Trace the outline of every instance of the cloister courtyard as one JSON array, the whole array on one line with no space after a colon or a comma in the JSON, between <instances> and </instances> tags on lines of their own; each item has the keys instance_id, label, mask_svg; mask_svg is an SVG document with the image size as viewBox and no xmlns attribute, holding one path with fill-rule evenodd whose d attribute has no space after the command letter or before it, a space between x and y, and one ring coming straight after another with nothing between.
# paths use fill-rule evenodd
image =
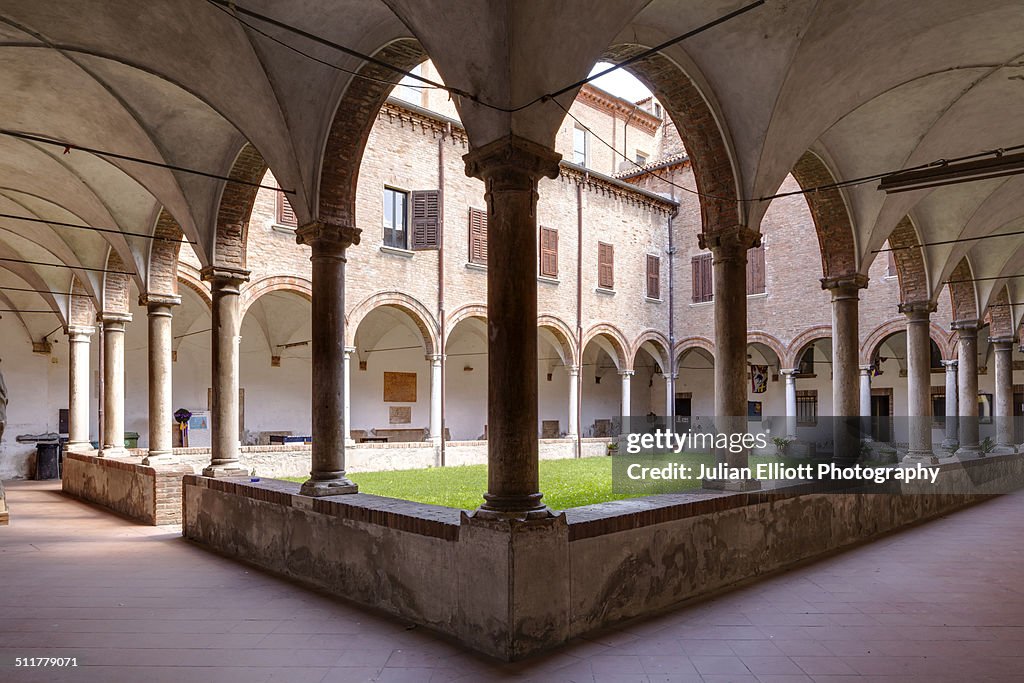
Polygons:
<instances>
[{"instance_id":1,"label":"cloister courtyard","mask_svg":"<svg viewBox=\"0 0 1024 683\"><path fill-rule=\"evenodd\" d=\"M885 681L1024 680L1024 552L1024 342L1024 122L1021 118L1024 12L1016 0L881 2L869 0L569 0L562 2L410 0L0 0L0 664L0 681Z\"/></svg>"}]
</instances>

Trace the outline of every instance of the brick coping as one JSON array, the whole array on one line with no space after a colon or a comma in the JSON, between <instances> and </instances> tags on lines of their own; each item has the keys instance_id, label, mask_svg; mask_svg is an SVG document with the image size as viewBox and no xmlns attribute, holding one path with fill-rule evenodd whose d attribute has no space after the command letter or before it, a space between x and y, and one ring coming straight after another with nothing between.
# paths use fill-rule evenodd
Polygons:
<instances>
[{"instance_id":1,"label":"brick coping","mask_svg":"<svg viewBox=\"0 0 1024 683\"><path fill-rule=\"evenodd\" d=\"M258 453L308 451L312 448L310 443L294 443L292 444L258 445L240 446L240 453ZM429 441L414 442L365 443L349 445L345 449L365 449L370 450L396 448L433 448L434 444ZM172 450L175 455L201 455L210 453L210 447L177 447ZM487 444L487 440L472 440L456 441L450 440L446 442L446 447L482 446ZM585 437L579 440L583 443L611 443L615 442L615 437ZM543 438L538 441L543 444L575 443L575 439L569 438ZM146 449L128 449L133 453L142 455L146 454Z\"/></svg>"},{"instance_id":2,"label":"brick coping","mask_svg":"<svg viewBox=\"0 0 1024 683\"><path fill-rule=\"evenodd\" d=\"M68 451L64 453L63 458L94 464L111 469L131 471L149 471L163 473L179 471L184 474L193 472L191 467L175 463L151 465L142 465L141 460L146 451L142 449L141 454L137 453L135 448L128 451L134 454L128 457L100 457L96 455L97 451Z\"/></svg>"}]
</instances>

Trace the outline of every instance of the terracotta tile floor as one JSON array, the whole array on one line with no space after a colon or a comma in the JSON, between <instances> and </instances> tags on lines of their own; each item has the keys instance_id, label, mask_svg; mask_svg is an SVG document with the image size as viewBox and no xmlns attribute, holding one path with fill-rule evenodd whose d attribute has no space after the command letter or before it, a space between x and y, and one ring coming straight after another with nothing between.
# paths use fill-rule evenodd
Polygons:
<instances>
[{"instance_id":1,"label":"terracotta tile floor","mask_svg":"<svg viewBox=\"0 0 1024 683\"><path fill-rule=\"evenodd\" d=\"M1010 495L693 606L575 641L557 652L510 665L476 656L436 635L328 598L187 544L175 529L142 527L62 496L54 483L16 482L8 486L12 525L0 528L0 681L196 682L463 681L519 680L593 682L759 681L764 682L1024 681L1024 494ZM78 669L14 669L16 656L78 657Z\"/></svg>"}]
</instances>

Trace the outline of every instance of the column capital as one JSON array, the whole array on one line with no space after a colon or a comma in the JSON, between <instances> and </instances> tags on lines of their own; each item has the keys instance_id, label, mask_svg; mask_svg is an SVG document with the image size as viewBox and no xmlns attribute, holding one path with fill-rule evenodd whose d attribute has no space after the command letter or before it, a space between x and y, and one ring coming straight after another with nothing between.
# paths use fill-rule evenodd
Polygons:
<instances>
[{"instance_id":1,"label":"column capital","mask_svg":"<svg viewBox=\"0 0 1024 683\"><path fill-rule=\"evenodd\" d=\"M353 245L358 245L360 242L361 230L350 225L321 220L317 220L299 227L296 231L296 243L313 247L344 250Z\"/></svg>"},{"instance_id":2,"label":"column capital","mask_svg":"<svg viewBox=\"0 0 1024 683\"><path fill-rule=\"evenodd\" d=\"M425 359L432 363L440 364L443 359L443 354L426 354Z\"/></svg>"},{"instance_id":3,"label":"column capital","mask_svg":"<svg viewBox=\"0 0 1024 683\"><path fill-rule=\"evenodd\" d=\"M951 372L956 370L958 366L958 359L952 359L950 360L940 360L941 364L946 368L947 372Z\"/></svg>"},{"instance_id":4,"label":"column capital","mask_svg":"<svg viewBox=\"0 0 1024 683\"><path fill-rule=\"evenodd\" d=\"M779 374L786 378L787 382L793 380L798 373L798 368L787 368L785 369L780 369Z\"/></svg>"},{"instance_id":5,"label":"column capital","mask_svg":"<svg viewBox=\"0 0 1024 683\"><path fill-rule=\"evenodd\" d=\"M72 340L83 337L87 338L92 336L96 330L96 328L92 326L80 325L76 325L72 324L65 327L65 334Z\"/></svg>"},{"instance_id":6,"label":"column capital","mask_svg":"<svg viewBox=\"0 0 1024 683\"><path fill-rule=\"evenodd\" d=\"M958 331L961 337L965 337L976 336L980 326L980 321L972 319L973 320L965 320L955 321L951 323L951 329Z\"/></svg>"},{"instance_id":7,"label":"column capital","mask_svg":"<svg viewBox=\"0 0 1024 683\"><path fill-rule=\"evenodd\" d=\"M562 156L547 147L515 135L508 135L469 152L463 156L468 176L482 179L488 183L488 189L507 190L533 190L541 178L555 178L559 175Z\"/></svg>"},{"instance_id":8,"label":"column capital","mask_svg":"<svg viewBox=\"0 0 1024 683\"><path fill-rule=\"evenodd\" d=\"M580 371L580 366L576 365L567 365L566 368L567 373L571 376L575 376L579 375Z\"/></svg>"},{"instance_id":9,"label":"column capital","mask_svg":"<svg viewBox=\"0 0 1024 683\"><path fill-rule=\"evenodd\" d=\"M181 299L180 295L151 293L146 293L139 296L139 305L152 309L152 307L167 307L180 305Z\"/></svg>"},{"instance_id":10,"label":"column capital","mask_svg":"<svg viewBox=\"0 0 1024 683\"><path fill-rule=\"evenodd\" d=\"M632 377L635 374L635 370L623 370L618 373L623 377L626 378Z\"/></svg>"},{"instance_id":11,"label":"column capital","mask_svg":"<svg viewBox=\"0 0 1024 683\"><path fill-rule=\"evenodd\" d=\"M716 260L741 256L745 259L747 250L760 245L762 236L758 231L750 229L745 226L739 225L731 227L698 233L698 243L700 248L711 250Z\"/></svg>"},{"instance_id":12,"label":"column capital","mask_svg":"<svg viewBox=\"0 0 1024 683\"><path fill-rule=\"evenodd\" d=\"M874 365L859 365L859 371L861 375L867 375L871 374L874 370Z\"/></svg>"},{"instance_id":13,"label":"column capital","mask_svg":"<svg viewBox=\"0 0 1024 683\"><path fill-rule=\"evenodd\" d=\"M930 314L936 311L937 307L935 303L928 301L921 301L917 302L903 302L898 305L899 312L905 314L910 321L928 321Z\"/></svg>"},{"instance_id":14,"label":"column capital","mask_svg":"<svg viewBox=\"0 0 1024 683\"><path fill-rule=\"evenodd\" d=\"M989 337L988 342L994 345L997 350L1012 350L1013 345L1019 340L1012 336L997 336L995 337Z\"/></svg>"},{"instance_id":15,"label":"column capital","mask_svg":"<svg viewBox=\"0 0 1024 683\"><path fill-rule=\"evenodd\" d=\"M833 300L837 298L858 298L857 290L868 288L869 280L868 276L858 273L822 278L820 280L822 289L832 292Z\"/></svg>"},{"instance_id":16,"label":"column capital","mask_svg":"<svg viewBox=\"0 0 1024 683\"><path fill-rule=\"evenodd\" d=\"M97 321L107 325L123 324L132 321L132 314L124 312L114 312L104 311L97 314Z\"/></svg>"},{"instance_id":17,"label":"column capital","mask_svg":"<svg viewBox=\"0 0 1024 683\"><path fill-rule=\"evenodd\" d=\"M249 281L250 271L247 270L223 266L207 266L200 271L201 280L210 282L220 288L238 287L242 284Z\"/></svg>"},{"instance_id":18,"label":"column capital","mask_svg":"<svg viewBox=\"0 0 1024 683\"><path fill-rule=\"evenodd\" d=\"M670 373L663 372L662 375L667 379L671 379L673 380L678 379L679 374L678 372L674 372Z\"/></svg>"},{"instance_id":19,"label":"column capital","mask_svg":"<svg viewBox=\"0 0 1024 683\"><path fill-rule=\"evenodd\" d=\"M358 347L352 346L346 346L343 350L346 355L351 355L351 354L356 352L357 348Z\"/></svg>"}]
</instances>

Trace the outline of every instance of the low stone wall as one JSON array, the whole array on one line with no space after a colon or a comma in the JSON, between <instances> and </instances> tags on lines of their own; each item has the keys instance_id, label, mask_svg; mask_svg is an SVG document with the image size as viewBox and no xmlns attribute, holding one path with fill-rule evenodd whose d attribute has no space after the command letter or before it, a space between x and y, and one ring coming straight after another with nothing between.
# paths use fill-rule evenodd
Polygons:
<instances>
[{"instance_id":1,"label":"low stone wall","mask_svg":"<svg viewBox=\"0 0 1024 683\"><path fill-rule=\"evenodd\" d=\"M5 491L1 480L0 482L0 525L8 525L9 521L9 511L6 502Z\"/></svg>"},{"instance_id":2,"label":"low stone wall","mask_svg":"<svg viewBox=\"0 0 1024 683\"><path fill-rule=\"evenodd\" d=\"M534 522L488 520L455 510L362 494L315 499L297 495L298 484L272 481L218 480L185 476L183 535L215 550L449 634L475 649L507 660L520 658L621 620L650 613L723 587L864 541L1024 485L1024 456L1012 455L941 466L939 487L926 494L920 486L881 485L868 492L829 492L826 485L780 486L759 492L662 495L577 508Z\"/></svg>"},{"instance_id":3,"label":"low stone wall","mask_svg":"<svg viewBox=\"0 0 1024 683\"><path fill-rule=\"evenodd\" d=\"M66 452L63 460L62 489L67 494L105 507L134 520L151 525L180 524L182 516L181 495L181 478L191 472L191 467L176 465L145 466L141 464L141 458L99 458L92 452Z\"/></svg>"}]
</instances>

